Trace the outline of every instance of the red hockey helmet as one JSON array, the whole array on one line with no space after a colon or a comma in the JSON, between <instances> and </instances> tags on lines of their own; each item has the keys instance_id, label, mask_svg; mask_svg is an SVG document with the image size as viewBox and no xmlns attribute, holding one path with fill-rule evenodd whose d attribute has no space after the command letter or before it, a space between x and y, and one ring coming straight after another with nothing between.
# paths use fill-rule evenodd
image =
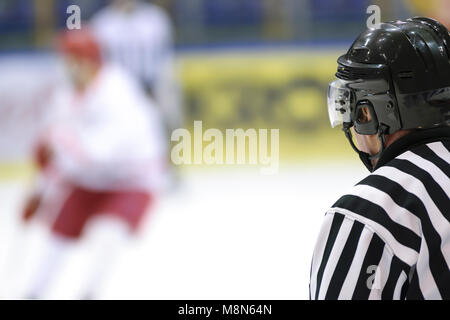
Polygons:
<instances>
[{"instance_id":1,"label":"red hockey helmet","mask_svg":"<svg viewBox=\"0 0 450 320\"><path fill-rule=\"evenodd\" d=\"M58 42L58 49L65 55L71 55L77 58L87 59L97 64L101 64L101 52L100 45L91 31L85 28L81 30L72 30L63 32L59 37Z\"/></svg>"}]
</instances>

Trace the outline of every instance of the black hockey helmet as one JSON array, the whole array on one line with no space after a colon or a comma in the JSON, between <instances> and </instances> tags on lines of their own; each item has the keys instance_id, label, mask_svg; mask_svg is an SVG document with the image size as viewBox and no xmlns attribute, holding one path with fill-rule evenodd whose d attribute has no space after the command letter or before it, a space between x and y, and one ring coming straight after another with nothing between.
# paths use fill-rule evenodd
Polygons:
<instances>
[{"instance_id":1,"label":"black hockey helmet","mask_svg":"<svg viewBox=\"0 0 450 320\"><path fill-rule=\"evenodd\" d=\"M332 127L342 124L347 136L356 150L361 153L353 144L349 128L353 126L357 133L369 135L378 134L382 143L382 150L375 156L364 155L363 162L370 162L367 158L379 157L384 148L384 135L404 129L429 128L449 123L450 117L450 36L448 30L440 23L432 19L421 17L416 17L401 21L394 21L380 24L377 29L369 29L360 34L346 54L338 58L337 80L330 83L328 91L328 109ZM370 121L362 120L361 113L363 108L371 114Z\"/></svg>"}]
</instances>

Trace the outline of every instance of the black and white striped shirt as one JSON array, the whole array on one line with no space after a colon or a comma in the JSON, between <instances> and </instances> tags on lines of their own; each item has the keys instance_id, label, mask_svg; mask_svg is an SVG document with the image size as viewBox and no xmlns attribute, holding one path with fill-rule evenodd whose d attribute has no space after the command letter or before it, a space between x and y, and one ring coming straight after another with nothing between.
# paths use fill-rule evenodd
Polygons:
<instances>
[{"instance_id":1,"label":"black and white striped shirt","mask_svg":"<svg viewBox=\"0 0 450 320\"><path fill-rule=\"evenodd\" d=\"M438 128L411 133L395 142L383 153L374 172L356 185L349 193L341 197L327 212L315 249L311 268L310 291L310 299L450 299L450 128Z\"/></svg>"},{"instance_id":2,"label":"black and white striped shirt","mask_svg":"<svg viewBox=\"0 0 450 320\"><path fill-rule=\"evenodd\" d=\"M172 63L173 53L172 42L172 31L170 19L164 11L157 6L149 3L144 3L138 2L133 10L129 11L120 10L116 6L112 5L106 7L101 10L92 18L91 26L101 44L106 59L120 65L139 80L146 88L156 85L156 82L160 81L165 68L168 63Z\"/></svg>"}]
</instances>

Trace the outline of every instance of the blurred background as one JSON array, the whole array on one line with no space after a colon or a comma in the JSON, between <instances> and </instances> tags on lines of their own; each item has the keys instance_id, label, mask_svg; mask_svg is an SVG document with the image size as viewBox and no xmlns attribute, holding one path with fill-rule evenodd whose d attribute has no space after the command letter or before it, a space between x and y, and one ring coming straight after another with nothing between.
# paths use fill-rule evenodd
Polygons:
<instances>
[{"instance_id":1,"label":"blurred background","mask_svg":"<svg viewBox=\"0 0 450 320\"><path fill-rule=\"evenodd\" d=\"M174 128L180 126L191 129L195 120L202 120L204 128L272 128L280 130L280 168L276 174L267 176L261 174L258 166L217 166L195 165L175 168L175 186L163 194L133 241L115 265L111 275L99 290L98 298L189 299L308 299L309 263L324 212L339 196L367 173L339 130L330 128L326 106L327 84L333 80L338 55L343 54L358 34L366 28L367 7L373 3L381 7L381 21L424 15L436 18L448 26L450 21L449 1L382 0L378 1L349 0L156 0L143 2L158 6L169 16L173 37L174 81L177 85L178 107L183 117ZM40 122L48 109L48 98L56 88L62 64L54 49L56 35L66 27L67 7L74 4L81 8L82 28L113 0L0 0L0 296L4 298L26 297L27 288L33 281L34 270L50 236L45 222L24 226L20 217L36 171L31 155ZM48 298L80 298L80 285L96 235L95 229L91 235L82 238L43 297Z\"/></svg>"}]
</instances>

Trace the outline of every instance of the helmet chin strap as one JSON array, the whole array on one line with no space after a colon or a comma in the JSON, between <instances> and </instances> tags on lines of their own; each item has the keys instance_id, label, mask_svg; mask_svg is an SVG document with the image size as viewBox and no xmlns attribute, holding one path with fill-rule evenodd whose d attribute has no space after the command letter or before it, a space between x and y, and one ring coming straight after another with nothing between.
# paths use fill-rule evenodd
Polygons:
<instances>
[{"instance_id":1,"label":"helmet chin strap","mask_svg":"<svg viewBox=\"0 0 450 320\"><path fill-rule=\"evenodd\" d=\"M374 169L373 161L379 158L385 149L385 127L380 125L378 132L378 137L380 141L381 146L379 152L374 155L371 155L365 152L359 150L354 143L352 138L352 134L350 130L352 125L348 124L344 124L342 129L351 146L359 156L361 160L366 167L372 173Z\"/></svg>"}]
</instances>

